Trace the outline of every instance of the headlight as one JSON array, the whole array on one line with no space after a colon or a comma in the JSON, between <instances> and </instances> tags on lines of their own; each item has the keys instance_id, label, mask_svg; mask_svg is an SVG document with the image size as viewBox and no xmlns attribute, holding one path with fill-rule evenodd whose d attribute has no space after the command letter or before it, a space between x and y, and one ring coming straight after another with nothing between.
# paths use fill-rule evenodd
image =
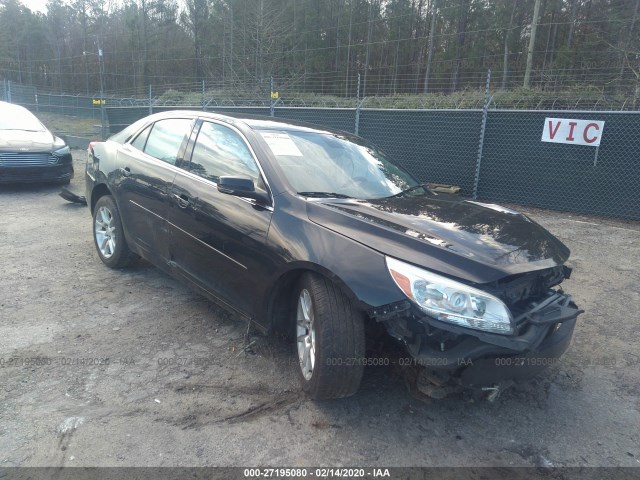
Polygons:
<instances>
[{"instance_id":1,"label":"headlight","mask_svg":"<svg viewBox=\"0 0 640 480\"><path fill-rule=\"evenodd\" d=\"M513 333L512 317L508 309L501 300L485 292L411 265L390 257L386 257L387 267L394 281L407 297L417 304L428 315L438 320L468 328L506 335Z\"/></svg>"},{"instance_id":2,"label":"headlight","mask_svg":"<svg viewBox=\"0 0 640 480\"><path fill-rule=\"evenodd\" d=\"M56 150L54 150L53 154L55 155L62 156L70 153L70 149L69 146L66 145Z\"/></svg>"}]
</instances>

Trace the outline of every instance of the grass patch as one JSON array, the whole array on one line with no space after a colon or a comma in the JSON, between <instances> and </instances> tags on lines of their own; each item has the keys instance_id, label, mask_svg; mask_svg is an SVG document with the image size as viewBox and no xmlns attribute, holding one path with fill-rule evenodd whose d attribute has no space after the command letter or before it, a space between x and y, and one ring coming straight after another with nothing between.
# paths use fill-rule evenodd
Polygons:
<instances>
[{"instance_id":1,"label":"grass patch","mask_svg":"<svg viewBox=\"0 0 640 480\"><path fill-rule=\"evenodd\" d=\"M96 124L95 119L57 114L45 112L33 112L46 127L56 134L61 135L65 134L98 139L99 137L99 119L97 123L98 127L94 128Z\"/></svg>"}]
</instances>

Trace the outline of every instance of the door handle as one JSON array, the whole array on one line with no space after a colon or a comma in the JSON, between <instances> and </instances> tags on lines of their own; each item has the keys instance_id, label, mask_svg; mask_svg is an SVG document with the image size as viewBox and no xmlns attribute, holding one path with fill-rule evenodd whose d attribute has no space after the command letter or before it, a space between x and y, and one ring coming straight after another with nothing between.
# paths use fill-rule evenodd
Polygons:
<instances>
[{"instance_id":1,"label":"door handle","mask_svg":"<svg viewBox=\"0 0 640 480\"><path fill-rule=\"evenodd\" d=\"M182 194L173 194L175 199L177 200L177 203L180 208L185 208L190 207L191 203L189 199L186 195Z\"/></svg>"},{"instance_id":2,"label":"door handle","mask_svg":"<svg viewBox=\"0 0 640 480\"><path fill-rule=\"evenodd\" d=\"M128 177L126 176L130 176L131 172L130 168L128 166L123 168L122 167L119 169L123 176Z\"/></svg>"}]
</instances>

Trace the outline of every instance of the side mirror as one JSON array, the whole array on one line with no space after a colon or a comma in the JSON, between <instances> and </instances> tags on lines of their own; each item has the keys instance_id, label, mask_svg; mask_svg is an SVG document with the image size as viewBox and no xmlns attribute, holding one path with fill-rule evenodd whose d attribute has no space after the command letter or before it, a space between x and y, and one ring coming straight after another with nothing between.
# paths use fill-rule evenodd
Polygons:
<instances>
[{"instance_id":1,"label":"side mirror","mask_svg":"<svg viewBox=\"0 0 640 480\"><path fill-rule=\"evenodd\" d=\"M225 194L236 196L244 198L249 198L254 200L261 205L268 205L270 201L267 192L260 190L256 190L253 180L249 177L243 176L220 176L217 185L218 191Z\"/></svg>"}]
</instances>

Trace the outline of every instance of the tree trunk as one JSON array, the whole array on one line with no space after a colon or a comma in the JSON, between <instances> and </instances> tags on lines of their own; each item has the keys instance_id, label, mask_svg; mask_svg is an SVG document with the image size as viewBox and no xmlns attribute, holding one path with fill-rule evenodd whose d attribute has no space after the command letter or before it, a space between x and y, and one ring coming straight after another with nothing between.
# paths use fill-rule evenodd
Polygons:
<instances>
[{"instance_id":1,"label":"tree trunk","mask_svg":"<svg viewBox=\"0 0 640 480\"><path fill-rule=\"evenodd\" d=\"M369 14L368 29L366 50L364 70L364 74L362 88L362 98L366 97L367 75L369 67L370 49L371 40L373 25L373 0L369 0Z\"/></svg>"},{"instance_id":2,"label":"tree trunk","mask_svg":"<svg viewBox=\"0 0 640 480\"><path fill-rule=\"evenodd\" d=\"M503 91L506 87L507 83L508 71L509 49L509 39L511 31L513 27L513 22L516 8L519 0L513 0L513 4L508 28L505 32L504 39L503 67L503 75L502 79L501 88Z\"/></svg>"},{"instance_id":3,"label":"tree trunk","mask_svg":"<svg viewBox=\"0 0 640 480\"><path fill-rule=\"evenodd\" d=\"M636 0L634 11L628 33L624 48L622 54L622 58L620 70L619 75L619 80L621 80L624 74L626 58L631 41L633 37L634 30L639 10L640 0Z\"/></svg>"},{"instance_id":4,"label":"tree trunk","mask_svg":"<svg viewBox=\"0 0 640 480\"><path fill-rule=\"evenodd\" d=\"M433 54L434 46L434 35L436 23L436 18L437 0L432 0L433 4L432 3L431 13L432 11L431 26L429 36L429 40L428 55L425 75L424 86L424 93L429 93L429 85L432 63Z\"/></svg>"},{"instance_id":5,"label":"tree trunk","mask_svg":"<svg viewBox=\"0 0 640 480\"><path fill-rule=\"evenodd\" d=\"M460 15L458 21L456 39L457 42L456 47L456 57L454 63L454 68L451 81L451 94L457 90L460 76L460 67L462 55L464 48L466 36L466 31L468 19L470 3L470 0L465 0L461 6L463 10Z\"/></svg>"},{"instance_id":6,"label":"tree trunk","mask_svg":"<svg viewBox=\"0 0 640 480\"><path fill-rule=\"evenodd\" d=\"M142 26L142 45L143 63L142 80L144 86L150 84L150 80L148 60L148 6L146 0L141 0Z\"/></svg>"},{"instance_id":7,"label":"tree trunk","mask_svg":"<svg viewBox=\"0 0 640 480\"><path fill-rule=\"evenodd\" d=\"M577 20L577 16L578 0L571 0L571 5L570 22L569 31L567 39L567 49L571 49L572 47L575 30Z\"/></svg>"},{"instance_id":8,"label":"tree trunk","mask_svg":"<svg viewBox=\"0 0 640 480\"><path fill-rule=\"evenodd\" d=\"M530 88L530 79L533 62L533 56L535 44L538 23L538 19L540 8L541 0L535 0L534 11L531 27L531 33L527 55L527 60L523 86L526 88Z\"/></svg>"},{"instance_id":9,"label":"tree trunk","mask_svg":"<svg viewBox=\"0 0 640 480\"><path fill-rule=\"evenodd\" d=\"M346 67L345 88L345 96L349 96L349 75L351 56L352 27L353 19L353 2L351 2L350 14L349 19L348 43L347 48L347 62Z\"/></svg>"}]
</instances>

